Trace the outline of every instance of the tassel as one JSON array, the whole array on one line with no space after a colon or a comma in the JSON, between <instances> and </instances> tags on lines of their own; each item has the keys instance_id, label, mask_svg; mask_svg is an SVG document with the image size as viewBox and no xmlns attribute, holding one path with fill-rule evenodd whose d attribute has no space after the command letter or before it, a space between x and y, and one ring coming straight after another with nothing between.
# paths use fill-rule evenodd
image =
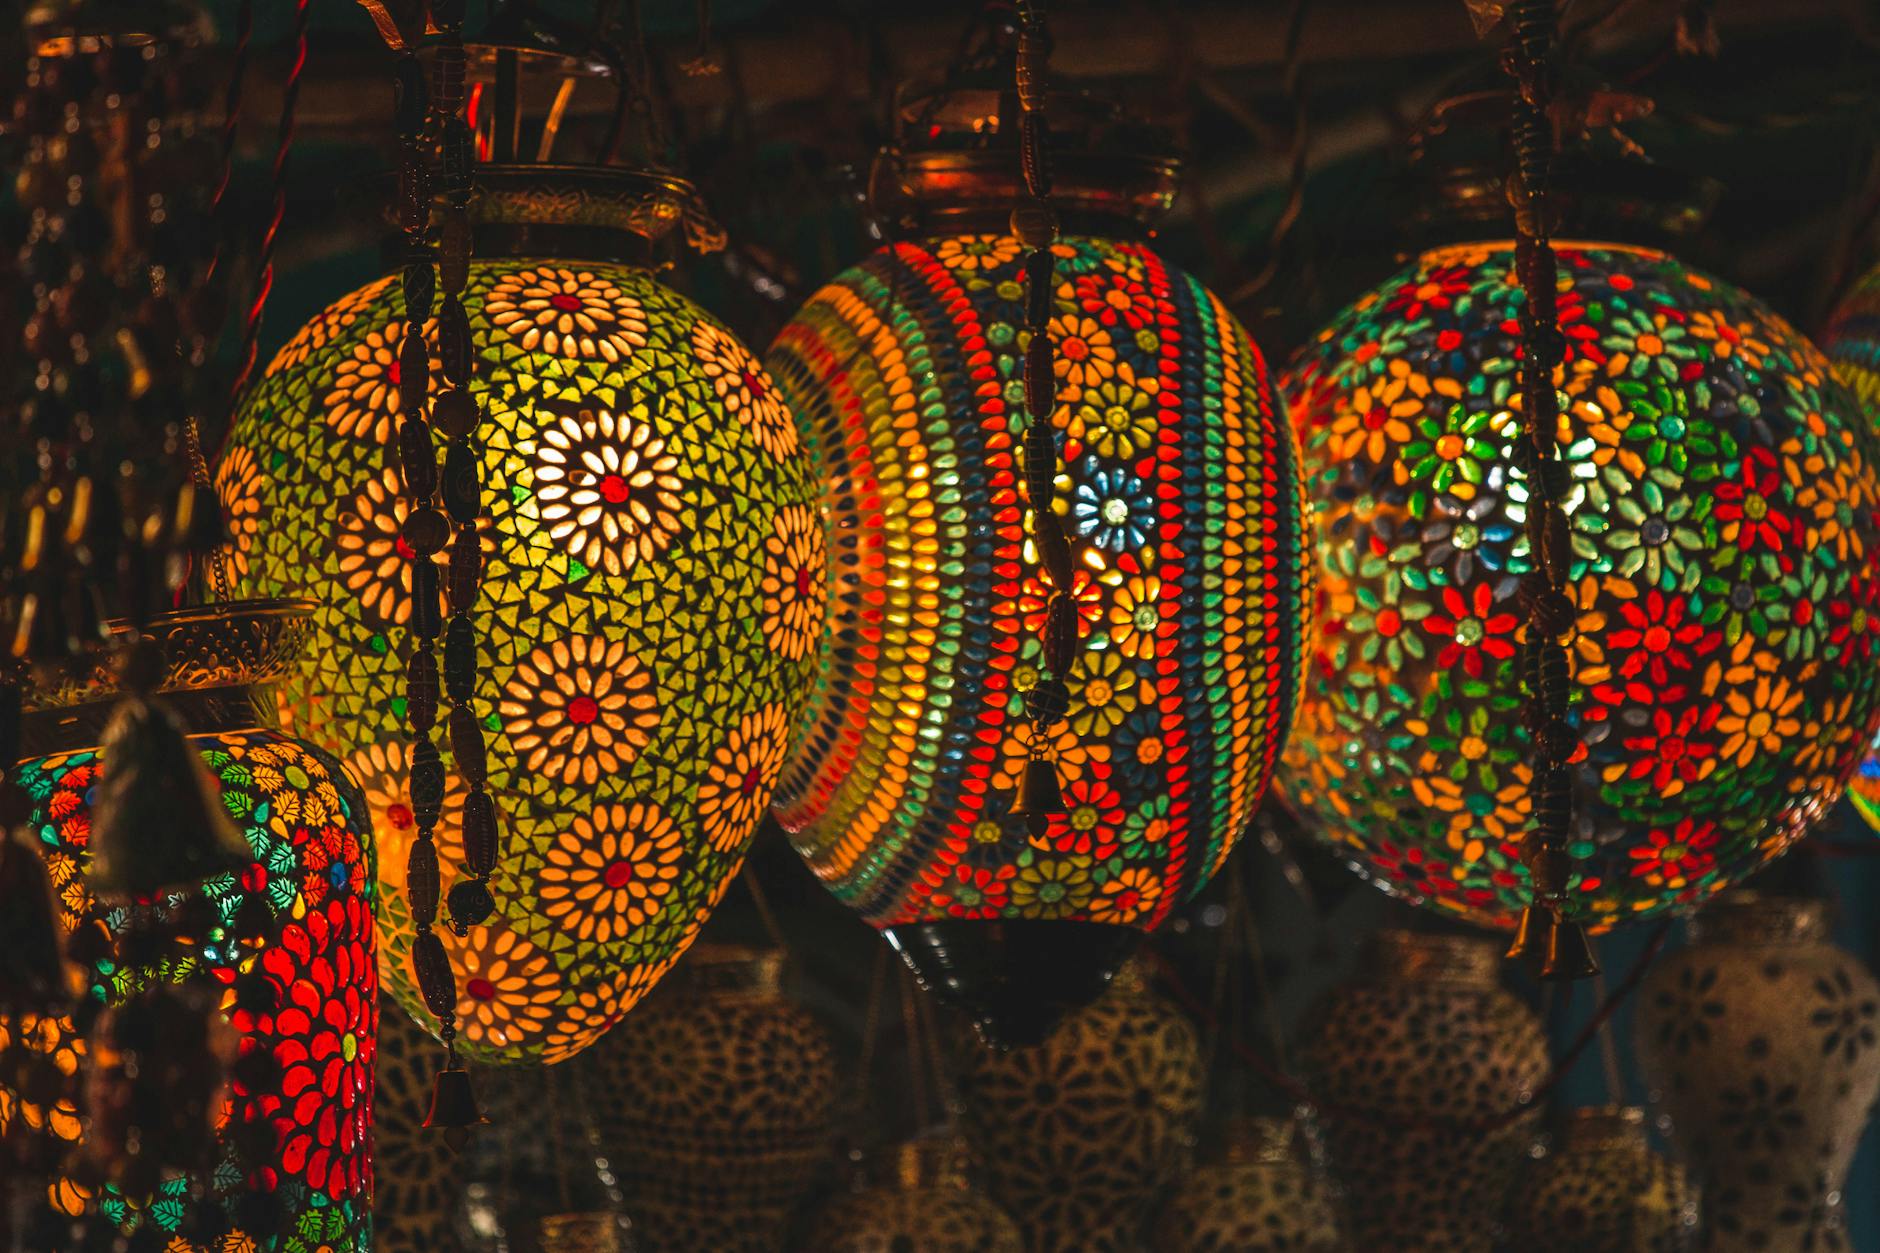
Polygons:
<instances>
[{"instance_id":1,"label":"tassel","mask_svg":"<svg viewBox=\"0 0 1880 1253\"><path fill-rule=\"evenodd\" d=\"M103 755L107 764L98 791L91 843L90 885L100 897L149 901L163 894L190 889L219 874L237 874L253 863L253 854L221 803L218 788L187 741L183 727L172 712L153 701L131 695L121 703L104 737Z\"/></svg>"}]
</instances>

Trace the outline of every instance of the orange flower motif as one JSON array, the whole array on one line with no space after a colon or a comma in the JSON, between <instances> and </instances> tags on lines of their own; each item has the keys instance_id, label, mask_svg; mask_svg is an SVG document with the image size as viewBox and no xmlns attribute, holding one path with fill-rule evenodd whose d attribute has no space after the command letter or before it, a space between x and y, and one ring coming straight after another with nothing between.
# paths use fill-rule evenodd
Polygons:
<instances>
[{"instance_id":1,"label":"orange flower motif","mask_svg":"<svg viewBox=\"0 0 1880 1253\"><path fill-rule=\"evenodd\" d=\"M511 744L527 769L565 784L594 784L605 774L614 774L636 759L659 725L660 713L653 677L644 664L628 652L626 642L575 636L538 647L516 669L497 708Z\"/></svg>"},{"instance_id":2,"label":"orange flower motif","mask_svg":"<svg viewBox=\"0 0 1880 1253\"><path fill-rule=\"evenodd\" d=\"M788 744L789 728L783 705L773 703L745 715L730 736L716 749L698 791L698 805L704 833L715 851L726 855L740 853L759 820L775 786Z\"/></svg>"},{"instance_id":3,"label":"orange flower motif","mask_svg":"<svg viewBox=\"0 0 1880 1253\"><path fill-rule=\"evenodd\" d=\"M515 932L499 925L472 926L468 935L459 939L450 928L437 928L457 976L457 1015L459 1028L472 1043L493 1049L522 1048L548 1029L562 991L561 980L547 954Z\"/></svg>"},{"instance_id":4,"label":"orange flower motif","mask_svg":"<svg viewBox=\"0 0 1880 1253\"><path fill-rule=\"evenodd\" d=\"M250 570L250 554L258 539L260 530L260 496L263 480L259 465L251 448L239 445L230 449L219 461L215 475L215 489L225 517L229 539L218 549L218 559L225 563L225 568L239 578L247 576Z\"/></svg>"},{"instance_id":5,"label":"orange flower motif","mask_svg":"<svg viewBox=\"0 0 1880 1253\"><path fill-rule=\"evenodd\" d=\"M763 630L772 647L792 661L806 656L817 643L828 598L825 538L814 511L806 505L789 505L774 518L772 534L765 540L765 572L761 584L764 601Z\"/></svg>"},{"instance_id":6,"label":"orange flower motif","mask_svg":"<svg viewBox=\"0 0 1880 1253\"><path fill-rule=\"evenodd\" d=\"M728 412L747 423L760 446L776 458L792 455L798 450L799 440L794 421L770 375L738 339L718 325L701 319L693 328L690 343L702 373L712 385L715 395Z\"/></svg>"},{"instance_id":7,"label":"orange flower motif","mask_svg":"<svg viewBox=\"0 0 1880 1253\"><path fill-rule=\"evenodd\" d=\"M659 914L679 877L683 845L674 823L650 803L637 802L599 806L590 815L575 818L572 829L557 836L549 846L537 880L545 915L579 938L605 944L624 937Z\"/></svg>"},{"instance_id":8,"label":"orange flower motif","mask_svg":"<svg viewBox=\"0 0 1880 1253\"><path fill-rule=\"evenodd\" d=\"M1013 237L990 234L960 236L948 238L941 243L934 256L948 269L972 271L977 270L992 270L1017 258L1021 249L1019 242Z\"/></svg>"},{"instance_id":9,"label":"orange flower motif","mask_svg":"<svg viewBox=\"0 0 1880 1253\"><path fill-rule=\"evenodd\" d=\"M1090 906L1090 914L1093 921L1118 924L1129 924L1153 910L1163 891L1162 881L1155 871L1145 866L1133 866L1123 870L1104 884Z\"/></svg>"},{"instance_id":10,"label":"orange flower motif","mask_svg":"<svg viewBox=\"0 0 1880 1253\"><path fill-rule=\"evenodd\" d=\"M636 403L627 414L617 415L605 410L583 410L577 415L565 415L545 426L535 452L536 495L542 520L552 538L585 565L619 576L661 552L680 531L681 488L677 458L654 432L645 403Z\"/></svg>"},{"instance_id":11,"label":"orange flower motif","mask_svg":"<svg viewBox=\"0 0 1880 1253\"><path fill-rule=\"evenodd\" d=\"M525 351L545 350L549 355L617 364L647 344L648 322L642 304L610 281L588 271L545 266L521 270L504 276L493 286L483 308L493 328L514 337Z\"/></svg>"},{"instance_id":12,"label":"orange flower motif","mask_svg":"<svg viewBox=\"0 0 1880 1253\"><path fill-rule=\"evenodd\" d=\"M378 626L403 625L409 621L412 609L413 563L421 559L399 534L407 511L402 499L396 470L387 468L365 481L346 508L339 513L336 539L338 572L347 589L359 600L367 621ZM442 608L442 582L440 578L439 599Z\"/></svg>"},{"instance_id":13,"label":"orange flower motif","mask_svg":"<svg viewBox=\"0 0 1880 1253\"><path fill-rule=\"evenodd\" d=\"M362 746L347 757L343 764L364 794L375 840L379 881L382 888L403 898L407 890L407 862L418 830L409 792L409 773L404 746L393 741ZM467 789L456 770L448 770L441 809L440 830L458 814ZM439 839L436 844L443 881L453 882L458 873L457 840ZM382 935L387 926L396 927L398 919L381 918Z\"/></svg>"},{"instance_id":14,"label":"orange flower motif","mask_svg":"<svg viewBox=\"0 0 1880 1253\"><path fill-rule=\"evenodd\" d=\"M400 410L401 353L408 323L396 320L380 330L372 330L339 365L333 385L323 400L325 422L343 436L383 444L391 442ZM434 355L430 359L433 381L438 378L439 365ZM433 321L423 329L428 339L435 325Z\"/></svg>"}]
</instances>

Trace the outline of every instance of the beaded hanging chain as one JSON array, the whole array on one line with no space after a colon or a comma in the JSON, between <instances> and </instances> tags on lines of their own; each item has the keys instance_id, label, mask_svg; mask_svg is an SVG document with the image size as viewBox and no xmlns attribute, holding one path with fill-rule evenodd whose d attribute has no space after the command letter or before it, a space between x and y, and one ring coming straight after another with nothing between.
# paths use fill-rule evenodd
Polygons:
<instances>
[{"instance_id":1,"label":"beaded hanging chain","mask_svg":"<svg viewBox=\"0 0 1880 1253\"><path fill-rule=\"evenodd\" d=\"M1066 678L1076 657L1080 629L1072 596L1073 564L1069 543L1053 505L1058 462L1057 441L1052 417L1055 407L1055 344L1049 332L1055 284L1053 247L1059 234L1053 205L1046 106L1049 36L1041 3L1025 3L1021 5L1015 77L1020 108L1020 145L1024 190L1011 215L1011 230L1024 249L1029 341L1023 363L1026 421L1023 442L1030 533L1037 552L1040 580L1048 592L1041 639L1045 672L1025 695L1025 713L1030 722L1028 773L1050 761L1050 728L1067 719L1070 699ZM1045 834L1050 810L1026 805L1027 823L1034 838ZM1032 790L1025 788L1020 799L1030 799Z\"/></svg>"},{"instance_id":2,"label":"beaded hanging chain","mask_svg":"<svg viewBox=\"0 0 1880 1253\"><path fill-rule=\"evenodd\" d=\"M1514 31L1505 66L1518 84L1513 103L1513 136L1517 168L1507 190L1517 224L1516 267L1524 294L1520 383L1527 442L1522 458L1529 492L1525 525L1534 569L1524 576L1520 594L1528 614L1524 654L1525 723L1530 735L1532 825L1522 844L1522 858L1530 873L1532 900L1524 911L1513 954L1539 957L1543 977L1577 977L1597 971L1583 933L1565 914L1573 859L1568 850L1573 812L1570 765L1580 742L1570 720L1571 640L1577 614L1567 591L1572 553L1565 503L1570 487L1570 468L1560 456L1558 425L1561 409L1553 374L1564 358L1565 342L1558 323L1556 258L1549 239L1558 212L1551 186L1554 145L1551 113L1555 11L1553 0L1517 0L1509 11Z\"/></svg>"},{"instance_id":3,"label":"beaded hanging chain","mask_svg":"<svg viewBox=\"0 0 1880 1253\"><path fill-rule=\"evenodd\" d=\"M408 48L398 58L396 130L401 152L398 222L407 244L401 283L407 321L399 356L401 410L398 450L407 515L400 534L412 551L412 648L407 664L407 714L414 737L410 753L411 802L417 831L407 867L415 935L412 959L422 994L447 1048L446 1073L462 1073L456 1050L455 979L435 925L441 889L435 834L445 790L445 765L434 741L440 691L436 643L444 635L444 694L450 705L448 728L457 768L470 788L460 812L464 863L472 876L450 890L451 926L461 935L493 909L486 882L495 865L497 821L486 785L484 744L474 708L477 644L470 613L480 592L481 558L476 520L481 507L480 448L474 438L479 412L468 390L473 367L471 333L461 297L468 275L470 240L468 209L473 189L473 138L463 117L466 60L462 42L463 0L441 0L432 6L432 24L443 35L435 53L436 76L428 93L423 66ZM429 240L433 190L428 158L434 145L440 154L437 183L445 201L435 265ZM435 310L442 385L433 399L425 328ZM445 626L437 555L449 547L449 627ZM450 439L441 477L432 436L433 424ZM461 1125L447 1114L443 1125Z\"/></svg>"}]
</instances>

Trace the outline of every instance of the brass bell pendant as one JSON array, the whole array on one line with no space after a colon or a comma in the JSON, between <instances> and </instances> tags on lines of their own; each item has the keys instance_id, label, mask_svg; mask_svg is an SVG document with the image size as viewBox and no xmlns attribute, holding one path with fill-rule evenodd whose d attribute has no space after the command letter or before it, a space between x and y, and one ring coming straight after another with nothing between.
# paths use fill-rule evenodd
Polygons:
<instances>
[{"instance_id":1,"label":"brass bell pendant","mask_svg":"<svg viewBox=\"0 0 1880 1253\"><path fill-rule=\"evenodd\" d=\"M1507 958L1526 958L1540 979L1566 981L1592 977L1600 972L1600 968L1583 925L1576 921L1561 918L1554 906L1541 902L1531 902L1522 911L1513 942L1507 952Z\"/></svg>"},{"instance_id":2,"label":"brass bell pendant","mask_svg":"<svg viewBox=\"0 0 1880 1253\"><path fill-rule=\"evenodd\" d=\"M441 1130L446 1143L454 1149L461 1149L468 1141L469 1129L488 1123L477 1101L470 1075L454 1057L448 1066L436 1074L430 1109L423 1124L424 1128Z\"/></svg>"},{"instance_id":3,"label":"brass bell pendant","mask_svg":"<svg viewBox=\"0 0 1880 1253\"><path fill-rule=\"evenodd\" d=\"M1063 798L1054 761L1034 751L1025 766L1010 817L1024 819L1029 833L1035 837L1045 835L1050 816L1068 814L1068 810Z\"/></svg>"}]
</instances>

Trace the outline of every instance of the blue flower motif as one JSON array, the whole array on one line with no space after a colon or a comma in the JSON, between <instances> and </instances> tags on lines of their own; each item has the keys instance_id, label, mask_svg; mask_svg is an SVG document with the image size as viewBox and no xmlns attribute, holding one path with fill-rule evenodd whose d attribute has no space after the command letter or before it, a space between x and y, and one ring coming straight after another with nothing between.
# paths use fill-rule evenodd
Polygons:
<instances>
[{"instance_id":1,"label":"blue flower motif","mask_svg":"<svg viewBox=\"0 0 1880 1253\"><path fill-rule=\"evenodd\" d=\"M1140 479L1123 469L1103 468L1095 457L1086 457L1070 503L1076 533L1093 539L1098 546L1116 552L1132 550L1147 542L1153 507Z\"/></svg>"},{"instance_id":2,"label":"blue flower motif","mask_svg":"<svg viewBox=\"0 0 1880 1253\"><path fill-rule=\"evenodd\" d=\"M1160 717L1154 710L1142 709L1131 715L1120 728L1113 742L1111 765L1125 797L1129 799L1165 787L1167 778L1166 747L1160 727Z\"/></svg>"}]
</instances>

